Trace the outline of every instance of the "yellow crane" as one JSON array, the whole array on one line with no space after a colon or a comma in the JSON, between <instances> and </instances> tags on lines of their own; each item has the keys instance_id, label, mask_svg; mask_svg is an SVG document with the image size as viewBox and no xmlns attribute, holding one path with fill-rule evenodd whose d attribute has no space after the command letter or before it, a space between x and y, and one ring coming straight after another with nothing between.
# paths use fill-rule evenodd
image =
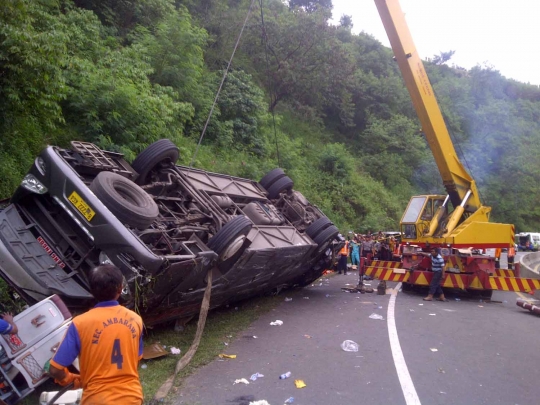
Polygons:
<instances>
[{"instance_id":1,"label":"yellow crane","mask_svg":"<svg viewBox=\"0 0 540 405\"><path fill-rule=\"evenodd\" d=\"M513 248L515 230L514 225L490 222L491 208L482 204L476 183L461 162L455 150L422 61L417 51L398 0L374 0L380 15L405 83L441 176L447 195L422 195L412 197L400 221L403 251L400 262L376 261L367 264L365 273L377 279L403 282L407 285L428 285L432 275L430 258L428 253L431 247L440 247L446 262L446 274L442 282L443 287L483 290L490 296L493 290L530 291L540 288L540 280L518 278L520 273L496 268L494 257L482 253L489 248Z\"/></svg>"}]
</instances>

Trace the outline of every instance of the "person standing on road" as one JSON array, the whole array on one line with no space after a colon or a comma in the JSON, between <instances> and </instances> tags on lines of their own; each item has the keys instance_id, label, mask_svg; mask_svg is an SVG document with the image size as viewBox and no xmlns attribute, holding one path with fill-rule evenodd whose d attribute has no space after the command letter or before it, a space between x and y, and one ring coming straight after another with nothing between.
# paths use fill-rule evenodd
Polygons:
<instances>
[{"instance_id":1,"label":"person standing on road","mask_svg":"<svg viewBox=\"0 0 540 405\"><path fill-rule=\"evenodd\" d=\"M349 237L348 239L343 247L340 251L339 253L338 266L338 274L347 274L347 261L349 254Z\"/></svg>"},{"instance_id":2,"label":"person standing on road","mask_svg":"<svg viewBox=\"0 0 540 405\"><path fill-rule=\"evenodd\" d=\"M143 351L142 338L143 324L140 316L134 312L119 305L118 300L122 290L123 278L121 271L114 265L107 264L99 266L92 270L89 277L89 284L92 295L98 300L98 304L91 310L74 318L59 348L50 363L50 374L62 387L72 382L75 388L83 388L81 405L115 404L130 405L142 405L143 395L137 368ZM79 356L80 375L69 372L67 368Z\"/></svg>"},{"instance_id":3,"label":"person standing on road","mask_svg":"<svg viewBox=\"0 0 540 405\"><path fill-rule=\"evenodd\" d=\"M359 266L361 245L359 242L357 237L355 236L352 241L350 245L351 262L353 266L356 265L357 267Z\"/></svg>"},{"instance_id":4,"label":"person standing on road","mask_svg":"<svg viewBox=\"0 0 540 405\"><path fill-rule=\"evenodd\" d=\"M16 334L18 331L17 325L14 323L13 319L13 315L9 312L3 314L2 319L0 319L0 334L6 335L11 334Z\"/></svg>"},{"instance_id":5,"label":"person standing on road","mask_svg":"<svg viewBox=\"0 0 540 405\"><path fill-rule=\"evenodd\" d=\"M509 247L507 253L507 258L508 268L509 270L513 270L514 268L514 260L516 252L516 250L514 246L513 245Z\"/></svg>"},{"instance_id":6,"label":"person standing on road","mask_svg":"<svg viewBox=\"0 0 540 405\"><path fill-rule=\"evenodd\" d=\"M431 262L433 274L430 284L429 289L429 293L427 297L423 298L423 300L428 301L432 301L435 294L440 294L438 301L446 301L446 299L440 283L444 275L444 258L440 254L439 248L431 248Z\"/></svg>"}]
</instances>

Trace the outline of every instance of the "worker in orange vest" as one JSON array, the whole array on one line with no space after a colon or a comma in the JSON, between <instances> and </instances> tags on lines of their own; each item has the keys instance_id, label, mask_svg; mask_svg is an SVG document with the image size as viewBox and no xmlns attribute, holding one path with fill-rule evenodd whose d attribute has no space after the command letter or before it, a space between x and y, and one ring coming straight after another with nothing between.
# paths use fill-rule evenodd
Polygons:
<instances>
[{"instance_id":1,"label":"worker in orange vest","mask_svg":"<svg viewBox=\"0 0 540 405\"><path fill-rule=\"evenodd\" d=\"M347 259L349 255L349 244L350 238L349 236L343 247L339 252L338 267L337 266L338 274L347 274Z\"/></svg>"},{"instance_id":2,"label":"worker in orange vest","mask_svg":"<svg viewBox=\"0 0 540 405\"><path fill-rule=\"evenodd\" d=\"M495 251L495 267L496 269L500 269L500 258L502 250L501 248L496 248Z\"/></svg>"},{"instance_id":3,"label":"worker in orange vest","mask_svg":"<svg viewBox=\"0 0 540 405\"><path fill-rule=\"evenodd\" d=\"M514 268L514 260L516 252L515 253L515 248L512 244L512 246L508 248L507 259L508 264L508 268L509 270L513 270Z\"/></svg>"}]
</instances>

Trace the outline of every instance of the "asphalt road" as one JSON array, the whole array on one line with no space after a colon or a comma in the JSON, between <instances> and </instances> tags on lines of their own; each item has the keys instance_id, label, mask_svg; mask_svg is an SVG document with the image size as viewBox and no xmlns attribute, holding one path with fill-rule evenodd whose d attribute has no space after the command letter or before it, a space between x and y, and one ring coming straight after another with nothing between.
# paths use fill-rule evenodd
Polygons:
<instances>
[{"instance_id":1,"label":"asphalt road","mask_svg":"<svg viewBox=\"0 0 540 405\"><path fill-rule=\"evenodd\" d=\"M346 275L336 275L312 286L282 295L291 299L255 322L232 343L222 349L224 353L238 355L234 360L216 360L185 380L174 403L185 405L248 405L250 401L265 400L272 405L280 405L292 395L295 405L420 404L454 405L458 404L523 405L540 403L540 386L538 382L538 367L540 363L540 343L537 337L540 326L540 318L516 306L516 293L494 292L493 303L480 302L479 298L450 295L450 302L423 302L421 292L395 292L395 322L399 342L406 365L396 365L391 350L387 318L390 295L342 293L341 287L356 283L357 275ZM419 402L406 402L397 369L408 372ZM359 344L359 352L344 352L339 345L348 338ZM257 371L265 376L248 385L232 383L237 379L248 378ZM307 386L301 389L295 388L295 379L302 379ZM291 379L279 380L279 375L291 370ZM383 315L384 320L369 319L372 313ZM269 326L270 321L283 320L282 326ZM375 288L379 281L372 281Z\"/></svg>"}]
</instances>

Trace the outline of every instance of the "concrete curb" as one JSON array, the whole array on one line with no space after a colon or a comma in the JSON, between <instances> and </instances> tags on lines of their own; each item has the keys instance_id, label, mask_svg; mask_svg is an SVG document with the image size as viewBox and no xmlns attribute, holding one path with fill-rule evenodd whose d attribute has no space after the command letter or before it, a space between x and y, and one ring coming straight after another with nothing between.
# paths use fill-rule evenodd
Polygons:
<instances>
[{"instance_id":1,"label":"concrete curb","mask_svg":"<svg viewBox=\"0 0 540 405\"><path fill-rule=\"evenodd\" d=\"M539 271L540 267L540 252L535 252L524 255L520 259L520 276L526 278L531 278L540 279L540 275ZM540 291L536 290L534 294L534 298L540 299Z\"/></svg>"}]
</instances>

